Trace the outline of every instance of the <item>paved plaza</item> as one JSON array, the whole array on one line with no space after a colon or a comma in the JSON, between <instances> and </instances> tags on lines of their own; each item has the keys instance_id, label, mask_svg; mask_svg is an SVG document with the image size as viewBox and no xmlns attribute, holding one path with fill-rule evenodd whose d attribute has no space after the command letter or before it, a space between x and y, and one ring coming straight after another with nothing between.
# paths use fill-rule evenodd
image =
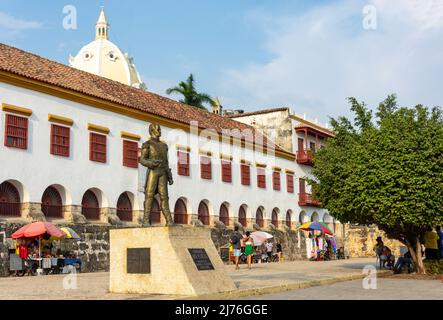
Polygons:
<instances>
[{"instance_id":1,"label":"paved plaza","mask_svg":"<svg viewBox=\"0 0 443 320\"><path fill-rule=\"evenodd\" d=\"M241 265L241 270L235 271L233 266L226 266L227 270L236 284L238 291L232 293L212 296L200 297L204 299L237 299L247 297L254 299L330 299L375 298L394 297L395 293L399 299L417 298L442 299L443 295L443 285L440 281L378 279L378 290L362 290L362 280L346 281L363 277L362 269L368 265L375 265L375 259L352 259L348 260L321 262L302 261L277 263L255 264L252 270L247 270L245 265ZM109 273L86 273L77 275L77 289L64 289L64 284L72 287L74 283L70 278L63 275L55 275L36 277L19 277L0 278L0 300L11 299L70 299L74 300L105 299L181 299L192 298L183 296L112 294L108 292L109 278ZM307 288L303 289L293 290L298 288ZM413 291L413 295L408 294ZM410 290L413 286L414 290Z\"/></svg>"},{"instance_id":2,"label":"paved plaza","mask_svg":"<svg viewBox=\"0 0 443 320\"><path fill-rule=\"evenodd\" d=\"M400 279L382 278L377 280L377 288L372 290L364 289L362 285L362 280L358 280L342 282L329 285L317 286L304 289L294 290L258 296L246 297L243 299L266 300L443 300L443 283L438 280L410 280Z\"/></svg>"}]
</instances>

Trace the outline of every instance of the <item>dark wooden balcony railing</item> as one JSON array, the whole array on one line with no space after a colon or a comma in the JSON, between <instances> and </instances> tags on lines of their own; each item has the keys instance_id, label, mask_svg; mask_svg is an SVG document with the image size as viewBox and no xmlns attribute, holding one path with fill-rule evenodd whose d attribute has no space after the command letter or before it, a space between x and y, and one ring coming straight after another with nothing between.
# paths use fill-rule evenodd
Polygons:
<instances>
[{"instance_id":1,"label":"dark wooden balcony railing","mask_svg":"<svg viewBox=\"0 0 443 320\"><path fill-rule=\"evenodd\" d=\"M300 193L299 196L299 202L298 202L300 206L320 206L320 202L317 200L313 199L312 195L307 193Z\"/></svg>"},{"instance_id":2,"label":"dark wooden balcony railing","mask_svg":"<svg viewBox=\"0 0 443 320\"><path fill-rule=\"evenodd\" d=\"M82 214L89 220L99 220L100 218L100 208L95 208L91 207L87 208L88 207L83 207L82 210Z\"/></svg>"},{"instance_id":3,"label":"dark wooden balcony railing","mask_svg":"<svg viewBox=\"0 0 443 320\"><path fill-rule=\"evenodd\" d=\"M16 217L21 215L21 205L20 203L4 202L0 202L0 216L14 216Z\"/></svg>"},{"instance_id":4,"label":"dark wooden balcony railing","mask_svg":"<svg viewBox=\"0 0 443 320\"><path fill-rule=\"evenodd\" d=\"M125 209L121 208L117 210L117 215L121 221L130 222L132 221L132 210L130 209ZM153 209L151 212L151 221L152 223L154 213Z\"/></svg>"},{"instance_id":5,"label":"dark wooden balcony railing","mask_svg":"<svg viewBox=\"0 0 443 320\"><path fill-rule=\"evenodd\" d=\"M41 209L42 207L42 211L46 217L53 218L63 218L63 207L60 205L50 205L42 204Z\"/></svg>"},{"instance_id":6,"label":"dark wooden balcony railing","mask_svg":"<svg viewBox=\"0 0 443 320\"><path fill-rule=\"evenodd\" d=\"M297 163L302 164L313 166L313 154L312 150L300 150L302 151L297 151Z\"/></svg>"}]
</instances>

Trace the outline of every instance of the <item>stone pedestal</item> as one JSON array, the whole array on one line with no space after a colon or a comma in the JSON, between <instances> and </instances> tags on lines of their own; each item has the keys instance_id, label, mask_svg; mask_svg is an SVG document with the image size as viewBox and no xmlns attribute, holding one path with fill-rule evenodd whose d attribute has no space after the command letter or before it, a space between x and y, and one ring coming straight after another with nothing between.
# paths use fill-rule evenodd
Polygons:
<instances>
[{"instance_id":1,"label":"stone pedestal","mask_svg":"<svg viewBox=\"0 0 443 320\"><path fill-rule=\"evenodd\" d=\"M120 229L110 230L110 292L117 293L200 295L235 290L236 288L232 280L228 275L225 267L211 239L210 229L204 228L181 226L175 227L159 227Z\"/></svg>"}]
</instances>

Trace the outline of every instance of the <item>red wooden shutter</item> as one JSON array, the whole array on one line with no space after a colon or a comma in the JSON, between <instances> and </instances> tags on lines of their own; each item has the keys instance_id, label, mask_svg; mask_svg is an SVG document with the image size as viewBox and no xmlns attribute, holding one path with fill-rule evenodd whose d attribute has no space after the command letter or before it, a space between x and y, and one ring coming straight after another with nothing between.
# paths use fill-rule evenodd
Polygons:
<instances>
[{"instance_id":1,"label":"red wooden shutter","mask_svg":"<svg viewBox=\"0 0 443 320\"><path fill-rule=\"evenodd\" d=\"M107 137L104 135L91 132L90 135L90 160L92 161L106 163L107 155L107 146L106 148Z\"/></svg>"},{"instance_id":2,"label":"red wooden shutter","mask_svg":"<svg viewBox=\"0 0 443 320\"><path fill-rule=\"evenodd\" d=\"M304 139L300 138L298 138L298 151L304 151Z\"/></svg>"},{"instance_id":3,"label":"red wooden shutter","mask_svg":"<svg viewBox=\"0 0 443 320\"><path fill-rule=\"evenodd\" d=\"M123 140L123 166L134 168L138 168L138 143L134 141Z\"/></svg>"},{"instance_id":4,"label":"red wooden shutter","mask_svg":"<svg viewBox=\"0 0 443 320\"><path fill-rule=\"evenodd\" d=\"M261 168L257 168L257 184L259 188L266 188L266 182L265 169Z\"/></svg>"},{"instance_id":5,"label":"red wooden shutter","mask_svg":"<svg viewBox=\"0 0 443 320\"><path fill-rule=\"evenodd\" d=\"M304 194L305 192L305 180L303 179L299 179L299 191L300 189L299 193L301 194Z\"/></svg>"},{"instance_id":6,"label":"red wooden shutter","mask_svg":"<svg viewBox=\"0 0 443 320\"><path fill-rule=\"evenodd\" d=\"M200 159L201 177L203 179L211 180L212 178L212 167L211 158L210 158L206 156L201 156Z\"/></svg>"},{"instance_id":7,"label":"red wooden shutter","mask_svg":"<svg viewBox=\"0 0 443 320\"><path fill-rule=\"evenodd\" d=\"M274 171L273 174L273 189L277 191L280 191L281 187L280 176L280 172L276 171Z\"/></svg>"},{"instance_id":8,"label":"red wooden shutter","mask_svg":"<svg viewBox=\"0 0 443 320\"><path fill-rule=\"evenodd\" d=\"M189 165L189 152L177 151L177 158L178 162L177 166L178 170L178 175L187 176L191 175L190 174Z\"/></svg>"},{"instance_id":9,"label":"red wooden shutter","mask_svg":"<svg viewBox=\"0 0 443 320\"><path fill-rule=\"evenodd\" d=\"M6 114L5 135L5 140L4 142L5 146L10 147L22 149L27 149L28 141L28 118L9 114Z\"/></svg>"},{"instance_id":10,"label":"red wooden shutter","mask_svg":"<svg viewBox=\"0 0 443 320\"><path fill-rule=\"evenodd\" d=\"M53 124L51 126L51 137L50 152L51 154L66 157L70 157L70 128Z\"/></svg>"},{"instance_id":11,"label":"red wooden shutter","mask_svg":"<svg viewBox=\"0 0 443 320\"><path fill-rule=\"evenodd\" d=\"M247 186L251 185L250 184L250 166L245 164L241 164L241 184Z\"/></svg>"},{"instance_id":12,"label":"red wooden shutter","mask_svg":"<svg viewBox=\"0 0 443 320\"><path fill-rule=\"evenodd\" d=\"M222 181L224 182L228 182L228 183L232 182L232 165L231 161L221 160L222 176Z\"/></svg>"},{"instance_id":13,"label":"red wooden shutter","mask_svg":"<svg viewBox=\"0 0 443 320\"><path fill-rule=\"evenodd\" d=\"M292 174L288 174L286 175L287 185L287 192L290 193L294 193L294 178Z\"/></svg>"}]
</instances>

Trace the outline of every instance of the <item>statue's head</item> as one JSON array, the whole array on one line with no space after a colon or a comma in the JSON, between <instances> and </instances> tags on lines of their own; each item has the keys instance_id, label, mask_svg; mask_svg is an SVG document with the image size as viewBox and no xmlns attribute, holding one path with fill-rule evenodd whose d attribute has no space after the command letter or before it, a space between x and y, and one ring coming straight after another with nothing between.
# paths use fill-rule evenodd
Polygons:
<instances>
[{"instance_id":1,"label":"statue's head","mask_svg":"<svg viewBox=\"0 0 443 320\"><path fill-rule=\"evenodd\" d=\"M161 129L160 125L156 124L150 124L149 129L149 133L151 137L155 138L159 138L161 135Z\"/></svg>"}]
</instances>

